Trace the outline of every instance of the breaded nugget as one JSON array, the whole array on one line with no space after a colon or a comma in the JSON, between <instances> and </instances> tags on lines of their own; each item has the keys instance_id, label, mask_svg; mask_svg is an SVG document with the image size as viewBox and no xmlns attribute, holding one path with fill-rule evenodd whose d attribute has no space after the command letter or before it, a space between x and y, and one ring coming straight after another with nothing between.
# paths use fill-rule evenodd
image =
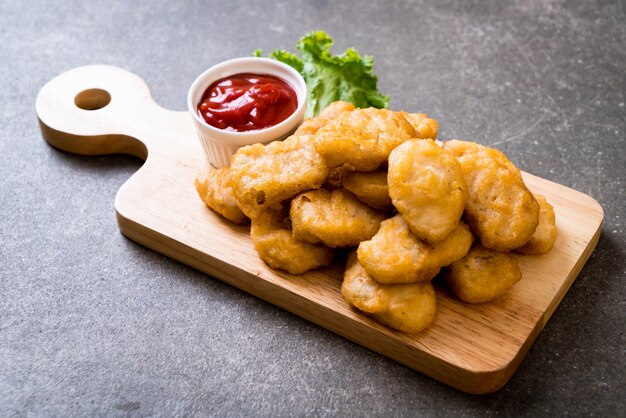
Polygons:
<instances>
[{"instance_id":1,"label":"breaded nugget","mask_svg":"<svg viewBox=\"0 0 626 418\"><path fill-rule=\"evenodd\" d=\"M358 200L349 192L343 189L335 190L331 192L324 188L299 194L291 202L290 217L292 222L293 234L295 238L314 243L322 243L330 247L346 247L357 246L361 241L370 239L377 231L384 216Z\"/></svg>"},{"instance_id":2,"label":"breaded nugget","mask_svg":"<svg viewBox=\"0 0 626 418\"><path fill-rule=\"evenodd\" d=\"M357 252L360 264L378 282L383 284L406 283L431 280L437 273L438 269L429 259L431 247L411 233L406 222L401 215L397 215L382 222L378 231L371 239L360 243Z\"/></svg>"},{"instance_id":3,"label":"breaded nugget","mask_svg":"<svg viewBox=\"0 0 626 418\"><path fill-rule=\"evenodd\" d=\"M391 151L402 142L417 136L415 130L402 114L384 109L367 108L369 109L356 109L350 112L342 113L319 130L315 136L316 149L320 153L331 168L340 166L346 163L354 167L356 171L372 171L378 168L382 162L386 161Z\"/></svg>"},{"instance_id":4,"label":"breaded nugget","mask_svg":"<svg viewBox=\"0 0 626 418\"><path fill-rule=\"evenodd\" d=\"M524 183L519 169L500 151L471 142L453 140L445 143L443 148L455 155L460 162L468 189L469 196L466 208L466 217L470 226L485 247L504 252L520 247L530 240L538 224L539 206L535 199Z\"/></svg>"},{"instance_id":5,"label":"breaded nugget","mask_svg":"<svg viewBox=\"0 0 626 418\"><path fill-rule=\"evenodd\" d=\"M234 193L239 206L246 215L253 219L264 208L279 209L281 201L289 199L302 191L318 188L325 180L330 170L314 147L310 136L292 136L283 141L276 141L267 145L257 144L240 148L232 158L230 172Z\"/></svg>"},{"instance_id":6,"label":"breaded nugget","mask_svg":"<svg viewBox=\"0 0 626 418\"><path fill-rule=\"evenodd\" d=\"M430 282L421 282L421 283L390 285L394 287L388 290L389 298L387 309L380 313L374 314L374 318L386 325L394 329L408 333L416 333L426 328L434 321L436 313L436 295L433 287Z\"/></svg>"},{"instance_id":7,"label":"breaded nugget","mask_svg":"<svg viewBox=\"0 0 626 418\"><path fill-rule=\"evenodd\" d=\"M392 328L409 333L413 333L421 331L433 322L436 312L436 297L433 286L428 282L421 283L390 285L379 284L367 273L359 263L354 252L349 255L341 290L341 294L346 301L360 310L373 315L376 320Z\"/></svg>"},{"instance_id":8,"label":"breaded nugget","mask_svg":"<svg viewBox=\"0 0 626 418\"><path fill-rule=\"evenodd\" d=\"M434 119L432 119L423 114L400 112L414 128L418 135L418 138L428 138L433 140L437 138L438 130L438 122Z\"/></svg>"},{"instance_id":9,"label":"breaded nugget","mask_svg":"<svg viewBox=\"0 0 626 418\"><path fill-rule=\"evenodd\" d=\"M306 242L294 238L291 231L288 227L287 210L278 210L262 210L252 221L251 230L251 238L254 246L260 258L273 268L284 270L292 274L302 274L308 271L331 263L333 256L333 250L327 247Z\"/></svg>"},{"instance_id":10,"label":"breaded nugget","mask_svg":"<svg viewBox=\"0 0 626 418\"><path fill-rule=\"evenodd\" d=\"M353 104L348 102L339 100L339 101L332 102L329 106L322 110L318 116L327 119L334 119L343 113L355 110L357 108Z\"/></svg>"},{"instance_id":11,"label":"breaded nugget","mask_svg":"<svg viewBox=\"0 0 626 418\"><path fill-rule=\"evenodd\" d=\"M368 241L360 242L357 252L359 261L365 270L378 282L384 284L410 283L428 281L435 277L441 268L450 264L466 255L472 245L473 237L468 226L462 222L458 224L457 228L442 241L432 246L421 240L410 231L406 222L400 214L382 222L379 231Z\"/></svg>"},{"instance_id":12,"label":"breaded nugget","mask_svg":"<svg viewBox=\"0 0 626 418\"><path fill-rule=\"evenodd\" d=\"M522 275L515 257L509 254L499 252L485 248L479 245L475 245L464 258L451 264L444 275L444 279L452 291L462 300L469 303L479 303L488 302L501 296L520 280Z\"/></svg>"},{"instance_id":13,"label":"breaded nugget","mask_svg":"<svg viewBox=\"0 0 626 418\"><path fill-rule=\"evenodd\" d=\"M362 311L368 313L379 313L385 310L388 304L389 294L385 291L385 287L377 282L369 275L358 261L355 253L351 251L348 258L341 289L342 297L353 306Z\"/></svg>"},{"instance_id":14,"label":"breaded nugget","mask_svg":"<svg viewBox=\"0 0 626 418\"><path fill-rule=\"evenodd\" d=\"M233 190L230 184L230 177L229 168L218 168L220 169L209 168L206 177L197 177L194 183L198 194L207 206L230 221L239 224L243 223L248 219L237 205Z\"/></svg>"},{"instance_id":15,"label":"breaded nugget","mask_svg":"<svg viewBox=\"0 0 626 418\"><path fill-rule=\"evenodd\" d=\"M442 240L457 227L467 200L467 188L460 165L454 156L437 145L432 139L406 141L392 151L389 157L388 180L389 194L394 205L403 216L413 233L423 240L433 244Z\"/></svg>"},{"instance_id":16,"label":"breaded nugget","mask_svg":"<svg viewBox=\"0 0 626 418\"><path fill-rule=\"evenodd\" d=\"M337 167L332 169L331 169L327 178L323 185L323 187L329 190L334 190L342 188L342 184L341 180L343 173L342 175L341 167Z\"/></svg>"},{"instance_id":17,"label":"breaded nugget","mask_svg":"<svg viewBox=\"0 0 626 418\"><path fill-rule=\"evenodd\" d=\"M312 135L316 134L319 129L328 123L328 119L318 117L313 117L305 119L296 130L293 135Z\"/></svg>"},{"instance_id":18,"label":"breaded nugget","mask_svg":"<svg viewBox=\"0 0 626 418\"><path fill-rule=\"evenodd\" d=\"M372 172L348 172L343 174L341 181L343 187L353 193L358 199L372 207L385 210L392 207L392 203L389 195L387 183L387 172L381 170Z\"/></svg>"},{"instance_id":19,"label":"breaded nugget","mask_svg":"<svg viewBox=\"0 0 626 418\"><path fill-rule=\"evenodd\" d=\"M445 267L460 259L466 255L469 251L471 249L474 238L468 225L462 221L460 221L456 229L451 232L444 240L432 246L432 260L441 267Z\"/></svg>"},{"instance_id":20,"label":"breaded nugget","mask_svg":"<svg viewBox=\"0 0 626 418\"><path fill-rule=\"evenodd\" d=\"M328 123L328 121L337 117L342 113L347 111L351 111L355 109L355 106L350 103L343 101L335 101L323 110L317 116L304 120L295 132L295 135L313 135L322 127Z\"/></svg>"},{"instance_id":21,"label":"breaded nugget","mask_svg":"<svg viewBox=\"0 0 626 418\"><path fill-rule=\"evenodd\" d=\"M529 241L521 247L517 248L515 251L522 254L531 255L545 254L552 249L556 240L558 232L557 233L555 214L552 205L542 196L538 195L534 195L540 207L539 218L539 223L535 231Z\"/></svg>"},{"instance_id":22,"label":"breaded nugget","mask_svg":"<svg viewBox=\"0 0 626 418\"><path fill-rule=\"evenodd\" d=\"M323 187L329 190L339 189L343 187L342 182L343 177L347 174L351 173L355 170L345 163L344 165L337 167L331 169Z\"/></svg>"}]
</instances>

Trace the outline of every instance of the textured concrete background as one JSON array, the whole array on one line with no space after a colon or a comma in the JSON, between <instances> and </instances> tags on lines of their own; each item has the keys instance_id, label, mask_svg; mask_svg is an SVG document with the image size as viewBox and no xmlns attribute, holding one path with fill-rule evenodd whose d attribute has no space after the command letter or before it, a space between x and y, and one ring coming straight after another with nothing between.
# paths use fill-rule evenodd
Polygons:
<instances>
[{"instance_id":1,"label":"textured concrete background","mask_svg":"<svg viewBox=\"0 0 626 418\"><path fill-rule=\"evenodd\" d=\"M625 413L625 239L626 27L625 2L529 1L515 5L502 2L436 2L281 1L105 2L0 0L0 197L0 416L299 415L581 415L613 416ZM426 112L441 121L441 138L463 137L492 145L507 153L522 169L589 194L603 205L606 218L598 248L507 386L496 394L478 397L460 393L277 308L131 242L118 233L113 207L115 192L142 162L123 156L85 158L63 153L48 147L39 134L34 107L36 93L50 79L69 68L94 63L113 64L144 77L159 104L183 111L188 87L202 70L224 59L249 55L253 49L293 48L302 33L323 28L336 39L335 52L350 46L375 56L382 91L392 96L392 107Z\"/></svg>"}]
</instances>

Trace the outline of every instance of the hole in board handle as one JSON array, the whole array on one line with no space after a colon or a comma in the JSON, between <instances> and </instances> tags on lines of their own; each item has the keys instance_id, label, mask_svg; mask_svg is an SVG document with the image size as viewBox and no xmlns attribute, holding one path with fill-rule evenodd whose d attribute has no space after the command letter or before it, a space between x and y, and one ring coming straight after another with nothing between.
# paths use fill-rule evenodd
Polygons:
<instances>
[{"instance_id":1,"label":"hole in board handle","mask_svg":"<svg viewBox=\"0 0 626 418\"><path fill-rule=\"evenodd\" d=\"M84 110L95 110L100 109L106 106L110 103L111 99L111 95L107 91L100 89L89 89L81 92L76 95L74 101L76 106Z\"/></svg>"}]
</instances>

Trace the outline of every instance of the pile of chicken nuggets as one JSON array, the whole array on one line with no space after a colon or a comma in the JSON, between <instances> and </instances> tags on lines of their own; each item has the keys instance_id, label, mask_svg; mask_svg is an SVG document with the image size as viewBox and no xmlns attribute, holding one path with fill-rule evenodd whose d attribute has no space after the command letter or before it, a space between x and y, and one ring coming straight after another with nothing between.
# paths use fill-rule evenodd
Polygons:
<instances>
[{"instance_id":1,"label":"pile of chicken nuggets","mask_svg":"<svg viewBox=\"0 0 626 418\"><path fill-rule=\"evenodd\" d=\"M196 188L203 201L213 210L234 223L251 222L251 239L260 258L273 268L299 274L330 264L338 247L349 251L341 292L344 299L359 310L391 328L410 333L420 332L434 321L437 305L432 280L439 275L445 285L465 303L482 303L496 299L509 290L522 276L513 252L521 254L544 254L552 248L557 236L554 210L544 197L532 195L524 183L519 169L501 152L473 142L450 140L439 146L435 141L439 123L425 115L371 108L357 109L347 102L335 102L315 117L305 120L293 135L282 141L243 147L232 157L230 168L210 169L205 177L196 179Z\"/></svg>"}]
</instances>

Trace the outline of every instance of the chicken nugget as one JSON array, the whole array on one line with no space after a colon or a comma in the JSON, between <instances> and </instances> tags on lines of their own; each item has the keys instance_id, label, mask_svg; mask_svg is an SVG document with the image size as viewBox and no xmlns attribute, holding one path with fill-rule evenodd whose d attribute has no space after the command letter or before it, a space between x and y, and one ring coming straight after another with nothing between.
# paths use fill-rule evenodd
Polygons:
<instances>
[{"instance_id":1,"label":"chicken nugget","mask_svg":"<svg viewBox=\"0 0 626 418\"><path fill-rule=\"evenodd\" d=\"M491 301L501 296L520 280L522 275L515 257L509 254L498 252L476 244L464 258L451 264L444 275L445 282L456 295L462 300L469 303L481 303Z\"/></svg>"},{"instance_id":2,"label":"chicken nugget","mask_svg":"<svg viewBox=\"0 0 626 418\"><path fill-rule=\"evenodd\" d=\"M282 210L277 211L269 209L261 211L252 221L251 228L251 238L254 246L260 258L273 268L284 270L292 274L302 274L310 270L330 264L334 254L333 250L322 245L313 244L294 238L291 231L288 227L288 219L286 211Z\"/></svg>"},{"instance_id":3,"label":"chicken nugget","mask_svg":"<svg viewBox=\"0 0 626 418\"><path fill-rule=\"evenodd\" d=\"M373 208L385 210L393 206L389 195L387 183L387 172L381 170L372 172L347 172L342 175L341 180L343 187L351 192L360 200Z\"/></svg>"},{"instance_id":4,"label":"chicken nugget","mask_svg":"<svg viewBox=\"0 0 626 418\"><path fill-rule=\"evenodd\" d=\"M210 167L205 177L197 177L194 183L198 194L205 204L214 211L234 223L239 224L246 222L248 219L237 205L233 190L230 184L230 176L228 168L221 168L217 169Z\"/></svg>"},{"instance_id":5,"label":"chicken nugget","mask_svg":"<svg viewBox=\"0 0 626 418\"><path fill-rule=\"evenodd\" d=\"M468 253L472 246L474 238L468 225L462 221L460 221L456 229L451 232L444 240L432 246L431 258L440 268L445 267L462 258Z\"/></svg>"},{"instance_id":6,"label":"chicken nugget","mask_svg":"<svg viewBox=\"0 0 626 418\"><path fill-rule=\"evenodd\" d=\"M410 231L406 222L400 214L382 222L378 231L370 240L361 242L357 251L359 262L368 273L378 282L383 284L406 283L431 280L437 273L438 269L428 260L431 248L428 244L418 238Z\"/></svg>"},{"instance_id":7,"label":"chicken nugget","mask_svg":"<svg viewBox=\"0 0 626 418\"><path fill-rule=\"evenodd\" d=\"M356 109L350 112L342 113L319 130L315 136L316 149L324 158L326 162L331 168L340 166L347 163L357 171L372 171L378 168L382 162L386 161L391 151L401 143L418 135L404 116L399 113L383 109L369 108L367 109Z\"/></svg>"},{"instance_id":8,"label":"chicken nugget","mask_svg":"<svg viewBox=\"0 0 626 418\"><path fill-rule=\"evenodd\" d=\"M551 204L542 196L538 195L534 195L540 207L539 218L539 223L530 240L521 247L517 248L515 251L522 254L531 255L545 254L552 249L556 240L558 234L556 226L555 212Z\"/></svg>"},{"instance_id":9,"label":"chicken nugget","mask_svg":"<svg viewBox=\"0 0 626 418\"><path fill-rule=\"evenodd\" d=\"M432 139L406 141L391 152L389 157L388 180L389 194L394 205L406 220L412 232L424 241L433 244L442 240L456 228L462 215L468 197L467 190L461 166L454 156L437 145Z\"/></svg>"},{"instance_id":10,"label":"chicken nugget","mask_svg":"<svg viewBox=\"0 0 626 418\"><path fill-rule=\"evenodd\" d=\"M435 277L442 267L450 264L466 255L472 245L473 237L468 226L462 222L458 224L457 228L442 241L432 246L421 240L411 232L404 218L399 214L382 222L379 231L368 241L364 241L360 243L357 251L359 262L368 273L378 282L383 284L411 283L428 281Z\"/></svg>"},{"instance_id":11,"label":"chicken nugget","mask_svg":"<svg viewBox=\"0 0 626 418\"><path fill-rule=\"evenodd\" d=\"M339 100L339 101L332 102L329 106L322 110L318 116L330 120L336 118L343 113L355 110L357 108L353 104L348 102Z\"/></svg>"},{"instance_id":12,"label":"chicken nugget","mask_svg":"<svg viewBox=\"0 0 626 418\"><path fill-rule=\"evenodd\" d=\"M330 247L346 247L357 246L361 241L370 239L377 231L384 216L358 200L349 192L343 189L331 191L323 189L300 193L291 202L290 217L295 238L314 243L322 243Z\"/></svg>"},{"instance_id":13,"label":"chicken nugget","mask_svg":"<svg viewBox=\"0 0 626 418\"><path fill-rule=\"evenodd\" d=\"M453 140L445 143L443 148L456 156L461 165L468 189L469 196L466 208L466 218L475 235L480 238L483 246L502 252L507 252L523 245L530 240L538 224L539 205L524 183L519 169L501 152L472 142Z\"/></svg>"},{"instance_id":14,"label":"chicken nugget","mask_svg":"<svg viewBox=\"0 0 626 418\"><path fill-rule=\"evenodd\" d=\"M341 113L354 110L355 106L350 103L343 101L335 101L323 110L321 111L319 115L305 120L303 122L294 133L295 135L314 134L322 127L326 125L331 119L338 117Z\"/></svg>"},{"instance_id":15,"label":"chicken nugget","mask_svg":"<svg viewBox=\"0 0 626 418\"><path fill-rule=\"evenodd\" d=\"M341 294L344 299L353 306L362 311L368 313L379 313L385 310L388 304L389 294L385 291L385 287L373 279L366 271L359 262L354 251L348 255L347 263L341 288Z\"/></svg>"},{"instance_id":16,"label":"chicken nugget","mask_svg":"<svg viewBox=\"0 0 626 418\"><path fill-rule=\"evenodd\" d=\"M283 141L276 141L267 145L257 144L240 148L232 158L230 171L234 193L240 208L248 217L253 218L264 208L279 209L281 201L289 199L302 191L319 188L328 176L329 169L315 149L310 136L292 136Z\"/></svg>"},{"instance_id":17,"label":"chicken nugget","mask_svg":"<svg viewBox=\"0 0 626 418\"><path fill-rule=\"evenodd\" d=\"M389 298L387 309L380 313L374 314L374 318L386 325L397 330L408 333L416 333L421 331L427 327L434 321L436 313L436 296L434 288L430 282L421 282L421 283L390 285L394 287L388 290Z\"/></svg>"},{"instance_id":18,"label":"chicken nugget","mask_svg":"<svg viewBox=\"0 0 626 418\"><path fill-rule=\"evenodd\" d=\"M373 316L378 321L394 329L409 333L415 333L421 331L433 322L436 312L436 295L433 287L429 282L408 284L386 285L380 284L373 279L358 262L356 255L353 251L349 256L340 293L346 301L360 310Z\"/></svg>"},{"instance_id":19,"label":"chicken nugget","mask_svg":"<svg viewBox=\"0 0 626 418\"><path fill-rule=\"evenodd\" d=\"M344 176L354 171L354 169L345 163L344 165L330 169L329 174L323 186L325 189L332 190L339 189L343 187L342 183Z\"/></svg>"},{"instance_id":20,"label":"chicken nugget","mask_svg":"<svg viewBox=\"0 0 626 418\"><path fill-rule=\"evenodd\" d=\"M301 123L294 133L294 135L313 135L317 133L317 131L328 123L328 119L322 118L317 116L315 117L307 118Z\"/></svg>"},{"instance_id":21,"label":"chicken nugget","mask_svg":"<svg viewBox=\"0 0 626 418\"><path fill-rule=\"evenodd\" d=\"M410 113L404 112L400 112L414 128L418 135L418 138L428 138L433 140L437 138L438 130L438 124L437 120L428 117L424 114Z\"/></svg>"}]
</instances>

